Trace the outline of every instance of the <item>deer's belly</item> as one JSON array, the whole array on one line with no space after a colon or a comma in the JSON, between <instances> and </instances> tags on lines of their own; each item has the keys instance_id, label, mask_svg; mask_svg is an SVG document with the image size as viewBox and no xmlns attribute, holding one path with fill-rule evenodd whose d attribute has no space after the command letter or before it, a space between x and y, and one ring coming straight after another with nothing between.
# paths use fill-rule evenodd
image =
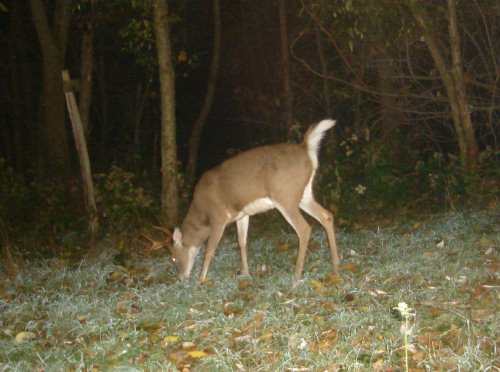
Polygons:
<instances>
[{"instance_id":1,"label":"deer's belly","mask_svg":"<svg viewBox=\"0 0 500 372\"><path fill-rule=\"evenodd\" d=\"M245 216L251 216L255 214L261 213L275 208L274 202L269 198L259 198L248 204L242 208L234 218L235 221Z\"/></svg>"}]
</instances>

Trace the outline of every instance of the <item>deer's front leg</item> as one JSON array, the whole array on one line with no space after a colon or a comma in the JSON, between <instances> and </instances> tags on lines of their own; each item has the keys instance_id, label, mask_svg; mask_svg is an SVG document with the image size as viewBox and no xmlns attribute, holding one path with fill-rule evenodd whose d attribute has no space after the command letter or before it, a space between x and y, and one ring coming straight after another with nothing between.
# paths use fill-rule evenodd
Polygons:
<instances>
[{"instance_id":1,"label":"deer's front leg","mask_svg":"<svg viewBox=\"0 0 500 372\"><path fill-rule=\"evenodd\" d=\"M241 271L242 275L249 275L249 272L247 258L247 252L246 248L247 242L247 236L249 224L249 216L246 216L236 221L237 228L237 232L238 242L240 248L241 258Z\"/></svg>"},{"instance_id":2,"label":"deer's front leg","mask_svg":"<svg viewBox=\"0 0 500 372\"><path fill-rule=\"evenodd\" d=\"M205 251L204 260L200 274L199 280L201 284L205 281L209 266L212 259L214 255L215 250L217 247L224 231L225 225L220 226L212 227L212 231L208 239L207 245Z\"/></svg>"}]
</instances>

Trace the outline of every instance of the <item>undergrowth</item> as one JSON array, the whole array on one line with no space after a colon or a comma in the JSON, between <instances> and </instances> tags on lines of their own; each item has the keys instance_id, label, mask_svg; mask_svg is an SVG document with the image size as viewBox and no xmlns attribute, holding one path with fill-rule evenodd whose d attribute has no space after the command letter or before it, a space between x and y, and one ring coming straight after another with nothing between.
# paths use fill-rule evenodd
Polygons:
<instances>
[{"instance_id":1,"label":"undergrowth","mask_svg":"<svg viewBox=\"0 0 500 372\"><path fill-rule=\"evenodd\" d=\"M262 236L251 232L249 249L251 277L238 276L239 256L234 239L228 236L220 246L209 272L210 280L202 286L193 278L187 282L178 281L168 255L160 251L150 258L133 252L132 243L109 238L98 243L99 257L72 266L58 259L25 262L18 276L5 280L0 287L0 370L135 370L272 371L403 370L407 353L410 370L466 370L499 371L499 279L500 220L496 209L482 212L452 213L419 221L354 232L338 231L338 240L343 263L340 275L332 274L325 237L322 231L315 231L311 240L303 280L293 280L296 240L288 230ZM408 324L394 308L404 301L413 312ZM129 244L128 257L122 257L123 246ZM197 260L195 278L200 266L201 255Z\"/></svg>"}]
</instances>

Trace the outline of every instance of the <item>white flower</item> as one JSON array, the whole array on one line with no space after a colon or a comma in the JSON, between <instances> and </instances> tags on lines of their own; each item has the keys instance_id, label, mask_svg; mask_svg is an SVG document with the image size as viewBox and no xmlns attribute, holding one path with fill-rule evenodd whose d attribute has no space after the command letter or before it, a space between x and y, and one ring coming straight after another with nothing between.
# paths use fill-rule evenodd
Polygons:
<instances>
[{"instance_id":1,"label":"white flower","mask_svg":"<svg viewBox=\"0 0 500 372\"><path fill-rule=\"evenodd\" d=\"M366 189L366 187L360 184L358 184L355 189L355 190L358 194L363 195Z\"/></svg>"},{"instance_id":2,"label":"white flower","mask_svg":"<svg viewBox=\"0 0 500 372\"><path fill-rule=\"evenodd\" d=\"M407 304L404 302L400 302L397 307L396 307L393 309L397 309L404 318L408 318L411 314L412 316L411 311L414 309L409 308Z\"/></svg>"}]
</instances>

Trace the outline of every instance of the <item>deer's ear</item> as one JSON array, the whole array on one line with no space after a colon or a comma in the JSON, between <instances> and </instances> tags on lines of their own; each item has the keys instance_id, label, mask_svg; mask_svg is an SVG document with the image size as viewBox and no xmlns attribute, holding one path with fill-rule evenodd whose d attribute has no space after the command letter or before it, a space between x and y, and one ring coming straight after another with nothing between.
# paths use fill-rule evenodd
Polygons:
<instances>
[{"instance_id":1,"label":"deer's ear","mask_svg":"<svg viewBox=\"0 0 500 372\"><path fill-rule=\"evenodd\" d=\"M174 244L182 244L182 233L179 228L175 228L173 235L173 238Z\"/></svg>"}]
</instances>

